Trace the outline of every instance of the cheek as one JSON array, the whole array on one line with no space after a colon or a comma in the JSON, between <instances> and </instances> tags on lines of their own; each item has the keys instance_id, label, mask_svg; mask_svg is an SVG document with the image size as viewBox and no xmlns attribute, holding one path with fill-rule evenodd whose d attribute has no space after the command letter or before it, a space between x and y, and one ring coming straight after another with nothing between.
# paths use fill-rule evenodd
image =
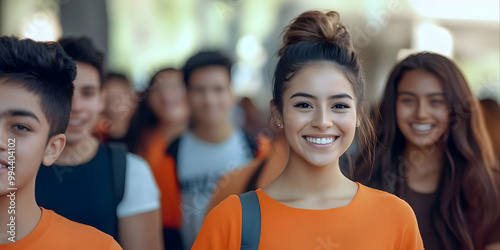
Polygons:
<instances>
[{"instance_id":1,"label":"cheek","mask_svg":"<svg viewBox=\"0 0 500 250\"><path fill-rule=\"evenodd\" d=\"M350 112L343 114L339 114L333 117L333 120L336 126L345 134L353 133L355 131L356 125L356 116L355 112Z\"/></svg>"},{"instance_id":2,"label":"cheek","mask_svg":"<svg viewBox=\"0 0 500 250\"><path fill-rule=\"evenodd\" d=\"M157 96L151 96L148 101L147 100L149 106L154 113L158 113L157 112L160 108L160 104Z\"/></svg>"},{"instance_id":3,"label":"cheek","mask_svg":"<svg viewBox=\"0 0 500 250\"><path fill-rule=\"evenodd\" d=\"M310 113L302 113L292 110L294 109L289 109L285 108L283 111L283 124L285 125L285 129L296 132L302 128L309 122L312 120L312 112Z\"/></svg>"},{"instance_id":4,"label":"cheek","mask_svg":"<svg viewBox=\"0 0 500 250\"><path fill-rule=\"evenodd\" d=\"M444 130L446 130L448 128L449 124L449 112L447 108L446 107L442 107L444 108L436 109L434 116L435 116L437 121L439 121L439 126Z\"/></svg>"},{"instance_id":5,"label":"cheek","mask_svg":"<svg viewBox=\"0 0 500 250\"><path fill-rule=\"evenodd\" d=\"M39 136L30 136L28 137L20 138L16 139L15 149L16 163L17 167L16 168L16 174L19 178L16 183L19 186L23 185L27 182L34 176L35 176L43 156L45 149L46 138ZM38 154L34 156L34 152L41 152Z\"/></svg>"},{"instance_id":6,"label":"cheek","mask_svg":"<svg viewBox=\"0 0 500 250\"><path fill-rule=\"evenodd\" d=\"M398 125L399 126L401 127L404 123L406 121L411 117L412 112L412 108L406 106L401 104L398 104L396 107L396 118Z\"/></svg>"},{"instance_id":7,"label":"cheek","mask_svg":"<svg viewBox=\"0 0 500 250\"><path fill-rule=\"evenodd\" d=\"M203 98L201 94L197 93L194 93L189 95L189 104L194 107L197 107L201 105L202 101Z\"/></svg>"}]
</instances>

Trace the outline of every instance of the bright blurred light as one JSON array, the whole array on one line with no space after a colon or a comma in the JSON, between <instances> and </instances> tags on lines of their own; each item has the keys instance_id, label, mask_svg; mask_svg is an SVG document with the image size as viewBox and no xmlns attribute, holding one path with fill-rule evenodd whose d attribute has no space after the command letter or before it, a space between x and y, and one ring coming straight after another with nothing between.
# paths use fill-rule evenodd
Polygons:
<instances>
[{"instance_id":1,"label":"bright blurred light","mask_svg":"<svg viewBox=\"0 0 500 250\"><path fill-rule=\"evenodd\" d=\"M253 68L249 65L245 63L238 62L234 64L232 71L233 79L233 91L236 95L243 96L251 96L257 93L260 89L262 84L262 80L260 74Z\"/></svg>"},{"instance_id":2,"label":"bright blurred light","mask_svg":"<svg viewBox=\"0 0 500 250\"><path fill-rule=\"evenodd\" d=\"M44 12L37 12L25 27L22 33L25 38L29 38L36 41L55 41L60 37L61 33L61 29L59 25L58 21L55 20L54 15L50 16Z\"/></svg>"},{"instance_id":3,"label":"bright blurred light","mask_svg":"<svg viewBox=\"0 0 500 250\"><path fill-rule=\"evenodd\" d=\"M430 51L438 53L449 57L453 57L453 38L449 30L431 23L422 23L417 27L414 47L413 49L417 51Z\"/></svg>"},{"instance_id":4,"label":"bright blurred light","mask_svg":"<svg viewBox=\"0 0 500 250\"><path fill-rule=\"evenodd\" d=\"M497 0L409 0L409 2L414 9L423 17L445 19L478 20L500 20L499 1Z\"/></svg>"},{"instance_id":5,"label":"bright blurred light","mask_svg":"<svg viewBox=\"0 0 500 250\"><path fill-rule=\"evenodd\" d=\"M263 80L260 71L267 59L267 56L263 47L256 37L252 35L246 35L239 39L236 45L236 53L239 60L235 64L233 67L233 90L237 95L244 96L251 96L257 93L261 88Z\"/></svg>"},{"instance_id":6,"label":"bright blurred light","mask_svg":"<svg viewBox=\"0 0 500 250\"><path fill-rule=\"evenodd\" d=\"M246 35L238 40L236 47L236 50L238 57L245 61L251 60L257 57L261 53L263 48L255 37L250 35Z\"/></svg>"}]
</instances>

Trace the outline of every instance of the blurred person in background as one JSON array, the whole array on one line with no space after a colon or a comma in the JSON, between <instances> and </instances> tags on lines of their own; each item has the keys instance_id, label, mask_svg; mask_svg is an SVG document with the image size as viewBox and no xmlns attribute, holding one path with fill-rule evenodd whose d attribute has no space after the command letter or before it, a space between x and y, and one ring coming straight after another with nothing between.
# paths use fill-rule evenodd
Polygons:
<instances>
[{"instance_id":1,"label":"blurred person in background","mask_svg":"<svg viewBox=\"0 0 500 250\"><path fill-rule=\"evenodd\" d=\"M376 149L374 166L371 172L361 167L354 174L354 180L378 189L395 194L407 201L415 211L425 248L429 250L446 249L482 249L491 250L500 248L499 187L499 172L477 99L473 95L463 75L454 62L443 56L432 53L419 53L408 57L394 67L389 77L376 119L376 130L380 142ZM362 163L362 157L358 157L358 162ZM366 152L366 146L361 152Z\"/></svg>"},{"instance_id":2,"label":"blurred person in background","mask_svg":"<svg viewBox=\"0 0 500 250\"><path fill-rule=\"evenodd\" d=\"M104 68L104 57L94 46L90 39L83 37L79 38L69 37L59 41L65 52L75 61L77 73L74 82L74 94L72 100L69 125L65 133L67 140L66 146L59 157L53 165L40 167L36 181L36 197L39 204L77 222L93 226L102 231L114 237L125 250L155 249L163 249L161 228L160 193L148 164L140 157L134 154L126 152L125 148L115 144L103 145L91 134L96 124L99 115L104 108L104 95L102 89L102 84Z\"/></svg>"},{"instance_id":3,"label":"blurred person in background","mask_svg":"<svg viewBox=\"0 0 500 250\"><path fill-rule=\"evenodd\" d=\"M159 71L152 77L146 89L142 94L142 97L125 140L130 150L142 156L150 165L161 192L162 216L163 232L165 249L182 249L182 243L179 230L181 226L180 192L176 170L173 166L173 158L166 153L167 148L173 140L181 135L187 128L189 120L189 108L187 102L187 95L182 72L173 68L167 68Z\"/></svg>"},{"instance_id":4,"label":"blurred person in background","mask_svg":"<svg viewBox=\"0 0 500 250\"><path fill-rule=\"evenodd\" d=\"M105 104L104 109L98 121L96 128L95 136L97 136L102 143L123 141L126 134L129 129L130 122L137 106L138 96L130 82L125 75L117 73L109 73L103 83L103 92L105 96Z\"/></svg>"},{"instance_id":5,"label":"blurred person in background","mask_svg":"<svg viewBox=\"0 0 500 250\"><path fill-rule=\"evenodd\" d=\"M254 160L244 167L230 172L219 178L216 186L212 194L212 198L205 212L208 213L220 203L231 195L238 195L250 191L264 188L280 175L285 167L288 160L289 146L286 139L282 133L276 133L274 138L270 141L267 135L260 135L256 138L260 139L258 153Z\"/></svg>"},{"instance_id":6,"label":"blurred person in background","mask_svg":"<svg viewBox=\"0 0 500 250\"><path fill-rule=\"evenodd\" d=\"M498 161L500 161L500 106L495 100L491 99L484 99L480 101L481 108L485 121L486 127L492 143L495 155Z\"/></svg>"},{"instance_id":7,"label":"blurred person in background","mask_svg":"<svg viewBox=\"0 0 500 250\"><path fill-rule=\"evenodd\" d=\"M263 123L262 117L264 117L259 111L251 99L247 97L243 97L239 102L238 105L242 110L244 114L242 129L248 134L254 136L258 136L259 131L260 131L265 127Z\"/></svg>"},{"instance_id":8,"label":"blurred person in background","mask_svg":"<svg viewBox=\"0 0 500 250\"><path fill-rule=\"evenodd\" d=\"M183 68L184 82L186 84L191 115L190 125L189 129L173 142L166 151L173 160L171 167L176 170L182 196L182 236L186 250L191 247L201 227L205 212L218 178L229 171L246 165L253 159L258 149L257 140L245 133L239 128L235 127L231 120L230 113L235 104L235 98L231 89L231 70L232 64L231 60L219 52L215 51L202 51L188 59Z\"/></svg>"}]
</instances>

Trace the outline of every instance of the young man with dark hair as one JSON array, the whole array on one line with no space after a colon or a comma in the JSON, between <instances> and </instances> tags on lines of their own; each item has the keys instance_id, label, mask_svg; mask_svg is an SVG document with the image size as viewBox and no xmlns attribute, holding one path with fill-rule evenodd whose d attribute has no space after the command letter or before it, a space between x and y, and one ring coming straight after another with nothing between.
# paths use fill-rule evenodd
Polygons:
<instances>
[{"instance_id":1,"label":"young man with dark hair","mask_svg":"<svg viewBox=\"0 0 500 250\"><path fill-rule=\"evenodd\" d=\"M182 196L182 208L183 213L181 234L186 249L191 247L202 225L206 207L209 202L218 178L227 172L247 164L252 160L257 149L256 141L244 133L241 129L234 126L231 121L230 113L235 104L235 97L231 90L231 60L219 52L213 51L205 51L195 55L188 60L183 68L184 78L188 91L188 101L192 112L190 129L170 145L168 152L174 160Z\"/></svg>"},{"instance_id":2,"label":"young man with dark hair","mask_svg":"<svg viewBox=\"0 0 500 250\"><path fill-rule=\"evenodd\" d=\"M66 144L65 132L69 121L73 91L73 82L76 72L75 63L64 52L60 45L54 42L40 43L28 39L20 40L14 37L0 37L0 208L0 239L1 249L122 249L113 238L92 227L71 221L50 210L38 206L35 196L35 178L40 165L52 165L58 158ZM61 204L68 201L60 200Z\"/></svg>"},{"instance_id":3,"label":"young man with dark hair","mask_svg":"<svg viewBox=\"0 0 500 250\"><path fill-rule=\"evenodd\" d=\"M75 61L77 73L74 83L75 90L72 102L69 125L66 134L68 144L53 166L41 168L38 175L36 196L41 204L75 221L94 226L116 238L125 249L162 249L160 206L159 201L159 192L148 164L139 156L129 153L116 145L102 145L92 133L98 117L104 106L104 95L102 91L102 81L104 60L102 54L96 50L88 38L63 38L60 43L67 54Z\"/></svg>"}]
</instances>

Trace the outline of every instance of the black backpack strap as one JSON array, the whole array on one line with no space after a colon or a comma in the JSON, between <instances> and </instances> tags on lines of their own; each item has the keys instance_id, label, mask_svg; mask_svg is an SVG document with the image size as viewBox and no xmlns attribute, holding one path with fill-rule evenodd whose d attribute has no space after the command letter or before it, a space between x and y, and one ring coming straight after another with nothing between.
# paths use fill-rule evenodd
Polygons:
<instances>
[{"instance_id":1,"label":"black backpack strap","mask_svg":"<svg viewBox=\"0 0 500 250\"><path fill-rule=\"evenodd\" d=\"M116 208L123 198L125 187L126 162L126 156L127 150L125 144L121 143L109 143L107 145L109 149L110 155L112 180L113 190L114 204Z\"/></svg>"},{"instance_id":2,"label":"black backpack strap","mask_svg":"<svg viewBox=\"0 0 500 250\"><path fill-rule=\"evenodd\" d=\"M260 205L256 191L251 191L243 194L238 195L240 199L242 210L242 222L241 245L241 250L258 250L259 243L260 239L261 225L261 216Z\"/></svg>"},{"instance_id":3,"label":"black backpack strap","mask_svg":"<svg viewBox=\"0 0 500 250\"><path fill-rule=\"evenodd\" d=\"M175 162L176 164L178 160L178 155L180 140L181 138L179 137L173 141L168 147L166 153L172 156Z\"/></svg>"},{"instance_id":4,"label":"black backpack strap","mask_svg":"<svg viewBox=\"0 0 500 250\"><path fill-rule=\"evenodd\" d=\"M249 147L251 150L254 158L256 157L257 153L257 152L259 148L258 142L255 137L252 136L245 132L245 137Z\"/></svg>"}]
</instances>

